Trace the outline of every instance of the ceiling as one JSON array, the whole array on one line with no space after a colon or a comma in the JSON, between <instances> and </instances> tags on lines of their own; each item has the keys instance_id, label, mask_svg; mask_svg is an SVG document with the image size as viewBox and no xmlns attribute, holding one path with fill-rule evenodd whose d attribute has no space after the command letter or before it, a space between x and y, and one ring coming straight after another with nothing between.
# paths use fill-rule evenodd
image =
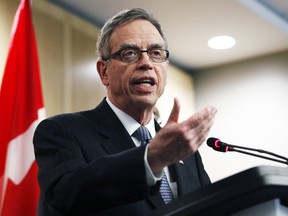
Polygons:
<instances>
[{"instance_id":1,"label":"ceiling","mask_svg":"<svg viewBox=\"0 0 288 216\"><path fill-rule=\"evenodd\" d=\"M177 0L144 0L83 0L47 0L79 16L96 25L101 27L106 20L121 10L130 8L139 7L152 11L162 24L168 39L170 55L170 62L186 70L191 71L207 68L238 61L288 50L288 0ZM224 50L212 50L207 46L207 42L212 36L227 35L233 36L236 40L236 44L232 49Z\"/></svg>"}]
</instances>

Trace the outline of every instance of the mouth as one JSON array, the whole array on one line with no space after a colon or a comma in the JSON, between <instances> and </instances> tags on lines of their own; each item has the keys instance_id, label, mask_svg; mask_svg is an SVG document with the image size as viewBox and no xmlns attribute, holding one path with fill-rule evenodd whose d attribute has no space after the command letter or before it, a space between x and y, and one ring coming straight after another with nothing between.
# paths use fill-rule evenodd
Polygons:
<instances>
[{"instance_id":1,"label":"mouth","mask_svg":"<svg viewBox=\"0 0 288 216\"><path fill-rule=\"evenodd\" d=\"M146 78L144 79L140 79L135 81L134 84L135 85L141 86L144 87L150 87L155 85L155 80L152 78Z\"/></svg>"}]
</instances>

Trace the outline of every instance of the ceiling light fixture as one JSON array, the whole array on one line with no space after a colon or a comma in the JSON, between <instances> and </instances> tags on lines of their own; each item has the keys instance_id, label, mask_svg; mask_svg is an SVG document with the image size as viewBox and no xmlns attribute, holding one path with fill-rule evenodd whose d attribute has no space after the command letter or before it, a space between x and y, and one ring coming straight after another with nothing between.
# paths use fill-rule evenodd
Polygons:
<instances>
[{"instance_id":1,"label":"ceiling light fixture","mask_svg":"<svg viewBox=\"0 0 288 216\"><path fill-rule=\"evenodd\" d=\"M216 36L209 39L208 44L208 45L210 48L220 50L232 48L236 43L236 41L233 37L229 36Z\"/></svg>"}]
</instances>

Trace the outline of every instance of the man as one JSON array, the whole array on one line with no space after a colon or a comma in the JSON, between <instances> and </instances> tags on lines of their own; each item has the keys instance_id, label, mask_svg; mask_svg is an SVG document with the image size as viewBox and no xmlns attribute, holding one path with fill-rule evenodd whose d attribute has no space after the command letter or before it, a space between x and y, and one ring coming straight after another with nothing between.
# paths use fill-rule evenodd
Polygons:
<instances>
[{"instance_id":1,"label":"man","mask_svg":"<svg viewBox=\"0 0 288 216\"><path fill-rule=\"evenodd\" d=\"M177 99L174 100L174 105L167 123L162 129L154 119L153 114L157 100L162 94L166 85L168 61L167 41L159 23L152 15L141 9L124 10L106 22L99 35L97 46L99 57L97 64L97 69L102 82L107 87L107 96L95 109L71 114L65 114L50 118L39 124L34 136L34 146L36 158L39 168L39 182L41 190L39 205L39 215L131 215L135 216L151 214L156 208L184 194L189 193L210 183L209 178L205 171L199 154L197 150L204 141L212 125L216 111L214 107L208 107L183 122L178 123L180 105ZM140 134L147 136L144 141L136 135L136 131L141 125L150 130ZM166 201L160 193L163 189L162 185L166 182L170 200Z\"/></svg>"}]
</instances>

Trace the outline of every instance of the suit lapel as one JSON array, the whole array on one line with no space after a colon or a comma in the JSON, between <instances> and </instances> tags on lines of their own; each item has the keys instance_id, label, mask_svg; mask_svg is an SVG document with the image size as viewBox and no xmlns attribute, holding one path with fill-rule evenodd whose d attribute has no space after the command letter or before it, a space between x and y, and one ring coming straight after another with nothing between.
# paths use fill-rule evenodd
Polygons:
<instances>
[{"instance_id":1,"label":"suit lapel","mask_svg":"<svg viewBox=\"0 0 288 216\"><path fill-rule=\"evenodd\" d=\"M99 125L99 134L104 138L101 144L101 145L105 151L109 154L119 153L120 152L135 147L135 145L129 134L116 115L105 100L105 98L95 110L98 114L99 120L97 121L101 122L101 125Z\"/></svg>"}]
</instances>

